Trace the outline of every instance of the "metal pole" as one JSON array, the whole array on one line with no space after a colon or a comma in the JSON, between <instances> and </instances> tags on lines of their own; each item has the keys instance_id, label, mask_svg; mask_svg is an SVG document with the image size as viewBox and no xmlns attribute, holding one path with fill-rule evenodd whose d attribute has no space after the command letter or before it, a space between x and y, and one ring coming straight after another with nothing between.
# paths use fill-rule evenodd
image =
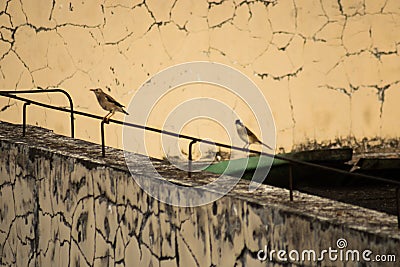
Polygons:
<instances>
[{"instance_id":1,"label":"metal pole","mask_svg":"<svg viewBox=\"0 0 400 267\"><path fill-rule=\"evenodd\" d=\"M68 99L70 106L70 114L71 132L71 137L74 138L74 109L73 102L72 98L68 92L62 89L57 89L59 88L55 89L54 90L54 91L63 93Z\"/></svg>"},{"instance_id":2,"label":"metal pole","mask_svg":"<svg viewBox=\"0 0 400 267\"><path fill-rule=\"evenodd\" d=\"M74 114L73 105L71 101L70 103L70 115L71 131L71 137L74 138Z\"/></svg>"},{"instance_id":3,"label":"metal pole","mask_svg":"<svg viewBox=\"0 0 400 267\"><path fill-rule=\"evenodd\" d=\"M24 102L23 107L23 134L24 138L26 134L26 110L28 105L30 105L30 102Z\"/></svg>"},{"instance_id":4,"label":"metal pole","mask_svg":"<svg viewBox=\"0 0 400 267\"><path fill-rule=\"evenodd\" d=\"M188 177L191 178L192 168L192 148L193 144L194 144L199 140L192 140L189 144L188 161Z\"/></svg>"},{"instance_id":5,"label":"metal pole","mask_svg":"<svg viewBox=\"0 0 400 267\"><path fill-rule=\"evenodd\" d=\"M101 137L102 153L102 157L105 157L105 140L104 135L105 137L104 132L104 120L102 120L101 123Z\"/></svg>"}]
</instances>

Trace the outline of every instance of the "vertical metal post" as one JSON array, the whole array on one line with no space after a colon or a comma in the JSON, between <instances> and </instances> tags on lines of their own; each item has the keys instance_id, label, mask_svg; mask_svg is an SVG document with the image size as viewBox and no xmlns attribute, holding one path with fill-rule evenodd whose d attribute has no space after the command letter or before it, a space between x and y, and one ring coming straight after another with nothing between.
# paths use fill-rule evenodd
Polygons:
<instances>
[{"instance_id":1,"label":"vertical metal post","mask_svg":"<svg viewBox=\"0 0 400 267\"><path fill-rule=\"evenodd\" d=\"M192 140L189 144L188 161L188 177L191 178L192 168L192 148L193 144L194 144L199 140Z\"/></svg>"},{"instance_id":2,"label":"vertical metal post","mask_svg":"<svg viewBox=\"0 0 400 267\"><path fill-rule=\"evenodd\" d=\"M400 187L397 187L396 190L396 195L397 211L398 227L399 230L400 228Z\"/></svg>"},{"instance_id":3,"label":"vertical metal post","mask_svg":"<svg viewBox=\"0 0 400 267\"><path fill-rule=\"evenodd\" d=\"M27 135L26 134L26 112L27 106L31 104L30 102L24 102L23 107L23 136Z\"/></svg>"},{"instance_id":4,"label":"vertical metal post","mask_svg":"<svg viewBox=\"0 0 400 267\"><path fill-rule=\"evenodd\" d=\"M292 164L290 164L289 167L289 183L290 197L290 201L293 201L293 175Z\"/></svg>"},{"instance_id":5,"label":"vertical metal post","mask_svg":"<svg viewBox=\"0 0 400 267\"><path fill-rule=\"evenodd\" d=\"M72 104L71 102L70 111L70 115L71 131L71 137L74 138L74 113Z\"/></svg>"},{"instance_id":6,"label":"vertical metal post","mask_svg":"<svg viewBox=\"0 0 400 267\"><path fill-rule=\"evenodd\" d=\"M101 123L101 136L102 152L102 157L105 157L105 140L104 135L105 137L104 130L104 120L102 120Z\"/></svg>"}]
</instances>

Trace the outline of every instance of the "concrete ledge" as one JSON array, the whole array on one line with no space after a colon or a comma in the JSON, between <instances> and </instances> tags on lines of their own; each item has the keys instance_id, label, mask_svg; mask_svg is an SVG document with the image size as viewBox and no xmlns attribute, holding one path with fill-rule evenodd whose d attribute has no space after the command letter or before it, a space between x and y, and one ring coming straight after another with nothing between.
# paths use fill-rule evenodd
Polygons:
<instances>
[{"instance_id":1,"label":"concrete ledge","mask_svg":"<svg viewBox=\"0 0 400 267\"><path fill-rule=\"evenodd\" d=\"M347 247L341 251L370 249L374 255L395 255L397 263L387 263L383 266L397 266L400 259L400 233L395 216L296 192L294 202L289 202L287 190L264 185L254 193L247 192L248 182L243 180L226 196L210 204L193 208L183 208L167 205L148 196L135 182L125 164L123 151L107 147L105 159L101 157L101 147L95 144L54 134L50 131L36 127L28 127L26 138L22 136L22 126L0 122L0 264L22 266L105 266L228 266L366 266L382 266L382 263L331 261L327 256L321 261L297 261L283 262L276 256L263 262L257 259L260 249L293 251L314 250L318 252L330 248L338 250L336 241L341 238L347 239ZM218 176L197 172L190 180L186 173L178 170L164 162L154 160L154 166L168 180L181 185L194 186L208 183ZM131 154L137 165L137 177L152 179L151 174L141 162L143 156ZM200 192L196 197L214 192Z\"/></svg>"}]
</instances>

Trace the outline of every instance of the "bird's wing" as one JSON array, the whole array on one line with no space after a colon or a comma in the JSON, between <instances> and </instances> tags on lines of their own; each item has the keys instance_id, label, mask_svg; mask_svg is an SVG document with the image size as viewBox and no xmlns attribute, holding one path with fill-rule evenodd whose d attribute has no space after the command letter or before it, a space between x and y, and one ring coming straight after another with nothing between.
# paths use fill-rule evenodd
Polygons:
<instances>
[{"instance_id":1,"label":"bird's wing","mask_svg":"<svg viewBox=\"0 0 400 267\"><path fill-rule=\"evenodd\" d=\"M107 101L108 101L116 105L117 106L122 107L120 108L124 107L123 105L118 102L112 97L109 95L104 93L105 96Z\"/></svg>"},{"instance_id":2,"label":"bird's wing","mask_svg":"<svg viewBox=\"0 0 400 267\"><path fill-rule=\"evenodd\" d=\"M247 134L249 137L249 138L253 138L256 143L257 141L260 142L256 135L249 129L245 126L244 126L246 130Z\"/></svg>"},{"instance_id":3,"label":"bird's wing","mask_svg":"<svg viewBox=\"0 0 400 267\"><path fill-rule=\"evenodd\" d=\"M257 142L272 150L274 149L270 146L260 141L256 135L250 130L246 127L245 126L248 135L250 140L251 138L255 141L253 142Z\"/></svg>"}]
</instances>

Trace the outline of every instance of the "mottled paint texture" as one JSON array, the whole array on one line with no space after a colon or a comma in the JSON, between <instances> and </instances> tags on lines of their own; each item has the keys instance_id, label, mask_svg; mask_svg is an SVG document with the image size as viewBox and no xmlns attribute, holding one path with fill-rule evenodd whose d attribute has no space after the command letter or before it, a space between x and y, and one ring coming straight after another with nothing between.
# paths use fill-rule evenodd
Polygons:
<instances>
[{"instance_id":1,"label":"mottled paint texture","mask_svg":"<svg viewBox=\"0 0 400 267\"><path fill-rule=\"evenodd\" d=\"M109 0L67 0L2 0L0 4L0 89L15 89L63 87L72 94L77 108L104 115L88 88L102 87L126 105L143 82L162 69L180 63L197 60L214 61L230 65L248 75L260 88L269 102L274 115L277 128L277 145L288 150L314 141L324 144L338 141L371 139L380 135L380 144L399 136L400 132L397 121L400 97L400 54L400 2L396 0L301 0L220 0L216 1L196 0L143 0L139 1ZM68 130L68 116L31 107L34 111L28 119L29 123L44 126L66 134ZM257 126L245 104L217 89L204 87L199 95L220 97L242 116L243 120L254 130ZM0 97L1 119L20 122L21 103ZM99 138L97 123L79 117L77 121L77 136L98 142ZM219 139L222 129L195 124L185 128L187 133ZM199 91L190 87L177 88L174 99L185 100L198 95ZM121 148L121 130L110 125L108 144ZM67 102L63 98L49 94L40 100L64 106ZM153 156L163 156L158 140L153 140L150 151ZM149 123L160 128L165 118L155 115ZM170 110L171 103L166 102L156 111L164 114Z\"/></svg>"},{"instance_id":2,"label":"mottled paint texture","mask_svg":"<svg viewBox=\"0 0 400 267\"><path fill-rule=\"evenodd\" d=\"M50 131L29 126L26 137L21 137L22 126L0 122L0 266L289 266L275 259L273 263L257 261L257 252L267 245L276 250L335 249L337 238L346 238L349 249L371 250L376 254L394 254L400 256L400 237L395 216L296 192L294 202L289 202L289 191L264 185L254 192L248 192L248 182L242 181L226 196L210 204L193 208L182 208L166 205L148 196L135 182L124 163L123 151L107 148L107 158L101 158L101 148L95 144L54 134ZM180 185L195 186L211 182L217 177L206 173L194 173L192 179L187 178L187 173L175 169L167 163L154 161L155 168L168 180ZM142 155L132 155L135 160L133 168L137 170L133 175L151 179L152 173L142 165ZM310 266L311 262L294 262L292 266ZM197 198L210 193L205 191L190 197ZM343 262L335 262L334 266L350 266ZM330 261L324 261L320 266L333 266ZM175 191L167 192L174 198Z\"/></svg>"}]
</instances>

